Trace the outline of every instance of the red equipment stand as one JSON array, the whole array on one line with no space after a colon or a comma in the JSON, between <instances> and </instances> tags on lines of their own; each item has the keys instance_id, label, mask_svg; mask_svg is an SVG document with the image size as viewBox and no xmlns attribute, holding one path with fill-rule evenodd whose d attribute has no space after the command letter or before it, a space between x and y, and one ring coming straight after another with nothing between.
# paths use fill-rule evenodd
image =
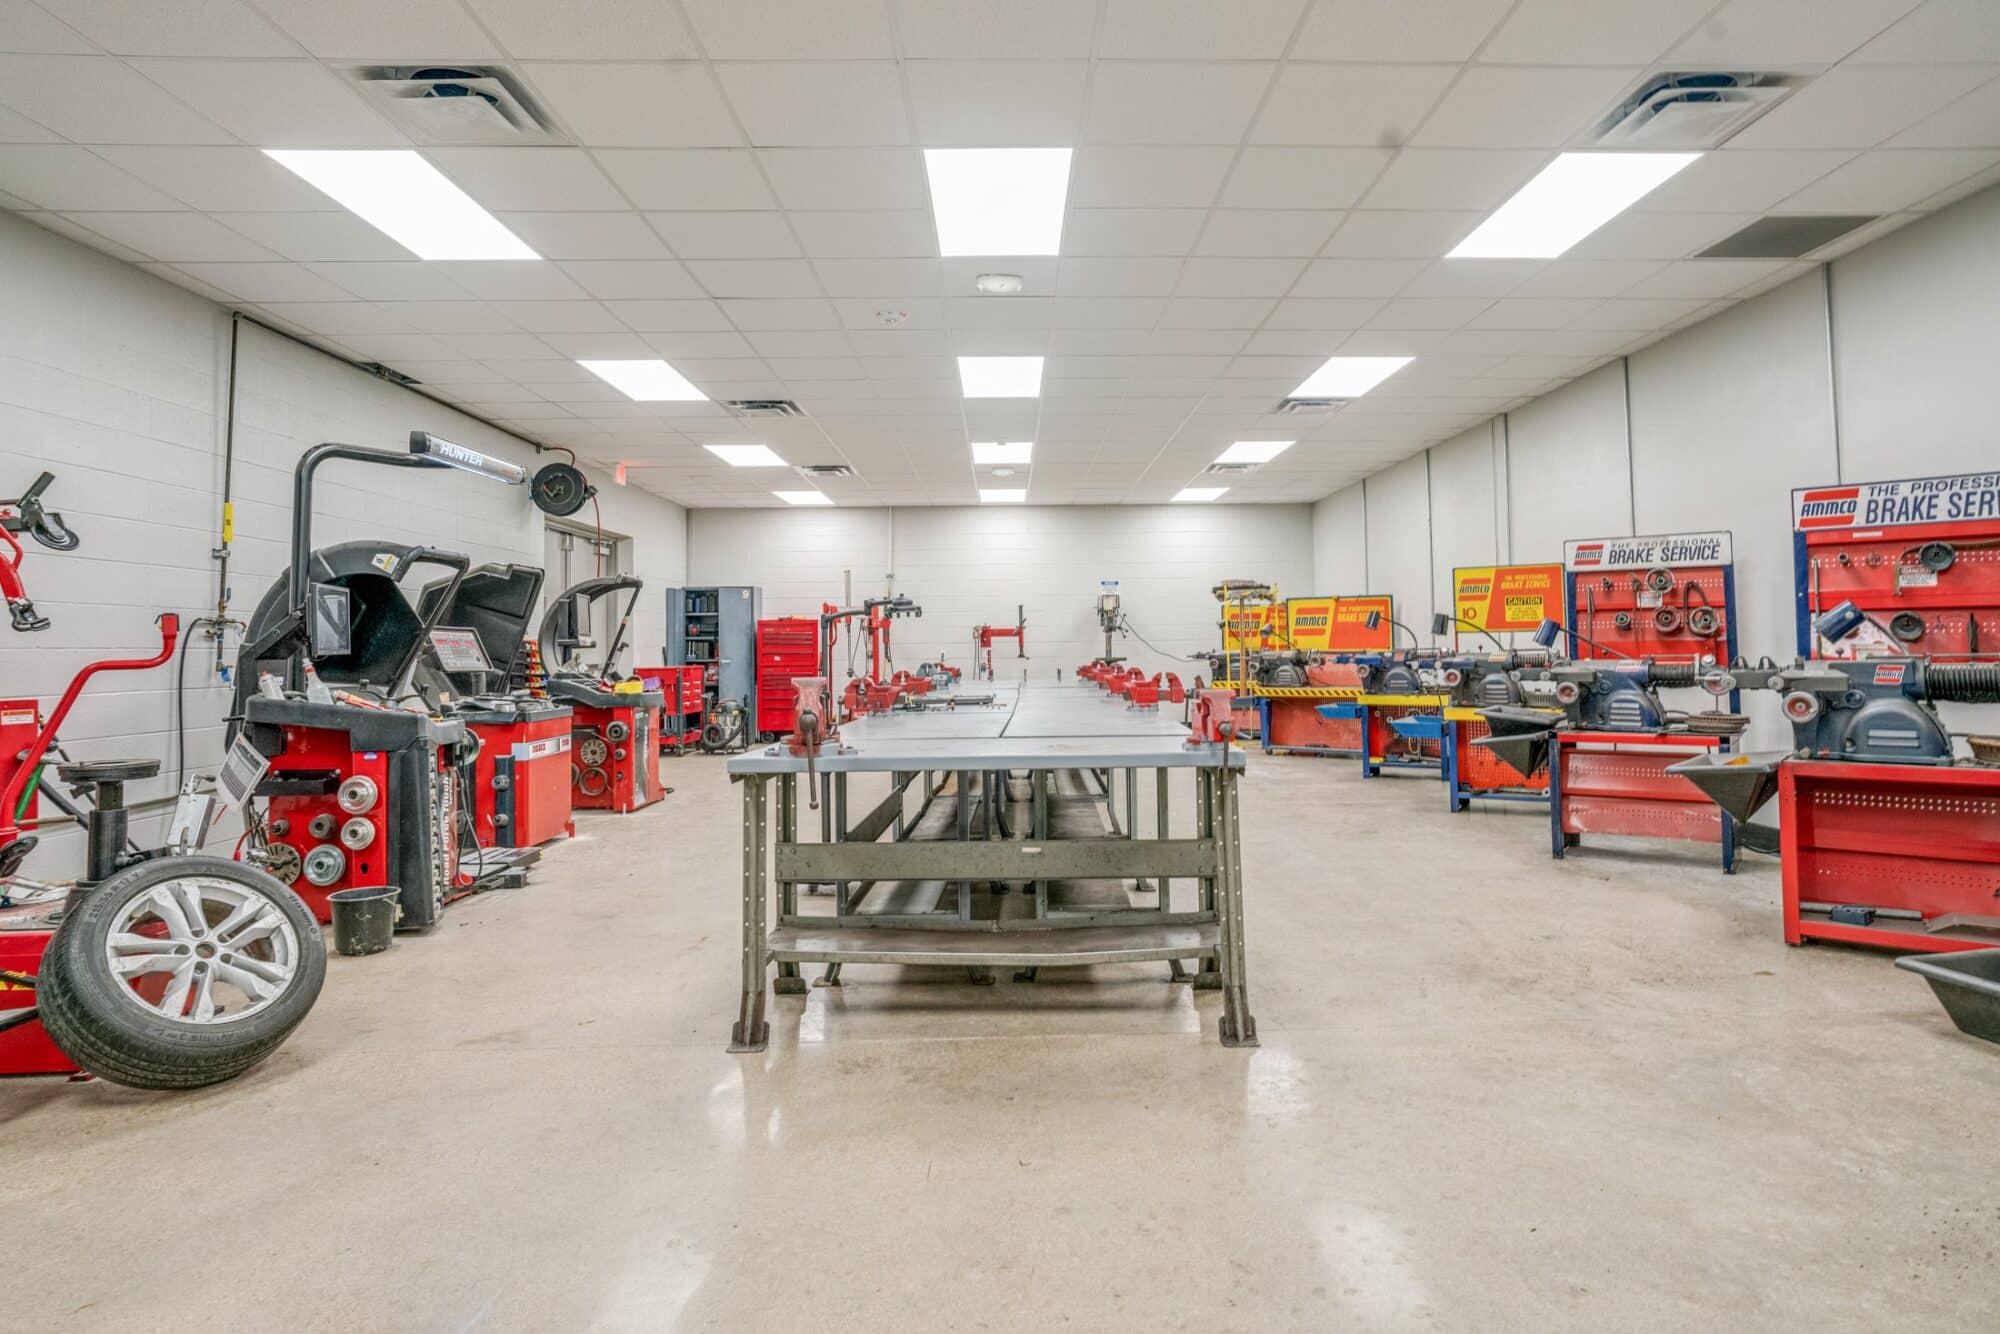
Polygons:
<instances>
[{"instance_id":1,"label":"red equipment stand","mask_svg":"<svg viewBox=\"0 0 2000 1334\"><path fill-rule=\"evenodd\" d=\"M706 667L696 666L642 666L633 668L633 675L646 684L647 690L659 693L663 700L660 725L659 748L663 753L670 751L677 754L700 742L706 714L705 691Z\"/></svg>"},{"instance_id":2,"label":"red equipment stand","mask_svg":"<svg viewBox=\"0 0 2000 1334\"><path fill-rule=\"evenodd\" d=\"M455 715L480 742L472 765L471 784L476 842L481 847L530 848L574 833L570 752L572 748L572 709L548 701L502 699L492 701L492 707L464 709Z\"/></svg>"},{"instance_id":3,"label":"red equipment stand","mask_svg":"<svg viewBox=\"0 0 2000 1334\"><path fill-rule=\"evenodd\" d=\"M1351 702L1358 690L1352 687L1305 687L1297 688L1270 688L1281 693L1265 693L1265 688L1257 688L1256 702L1260 715L1260 740L1266 753L1309 754L1353 759L1361 752L1360 710ZM1336 706L1342 716L1329 716L1329 705Z\"/></svg>"},{"instance_id":4,"label":"red equipment stand","mask_svg":"<svg viewBox=\"0 0 2000 1334\"><path fill-rule=\"evenodd\" d=\"M1794 945L1814 940L1934 952L1988 949L2000 945L2000 768L1971 765L1927 766L1790 759L1778 766L1785 940Z\"/></svg>"},{"instance_id":5,"label":"red equipment stand","mask_svg":"<svg viewBox=\"0 0 2000 1334\"><path fill-rule=\"evenodd\" d=\"M1542 803L1549 802L1550 779L1547 767L1528 780L1485 748L1472 743L1490 734L1490 726L1473 711L1454 708L1446 710L1446 723L1450 731L1445 752L1447 780L1451 790L1451 811L1465 811L1472 800ZM1456 716L1465 712L1475 713L1470 719Z\"/></svg>"},{"instance_id":6,"label":"red equipment stand","mask_svg":"<svg viewBox=\"0 0 2000 1334\"><path fill-rule=\"evenodd\" d=\"M1725 738L1687 733L1629 733L1594 731L1559 731L1553 734L1548 765L1553 857L1561 860L1568 849L1580 846L1584 834L1633 836L1720 844L1723 871L1733 874L1736 858L1735 829L1719 807L1683 776L1665 772L1668 766L1699 754L1726 749Z\"/></svg>"},{"instance_id":7,"label":"red equipment stand","mask_svg":"<svg viewBox=\"0 0 2000 1334\"><path fill-rule=\"evenodd\" d=\"M756 701L754 729L759 734L775 736L789 734L794 728L799 692L793 682L823 674L819 660L819 621L808 617L760 619L756 625Z\"/></svg>"},{"instance_id":8,"label":"red equipment stand","mask_svg":"<svg viewBox=\"0 0 2000 1334\"><path fill-rule=\"evenodd\" d=\"M1373 779L1391 773L1415 771L1447 778L1442 735L1432 727L1397 726L1398 721L1422 719L1426 724L1438 719L1448 697L1437 695L1362 695L1355 702L1359 707L1359 727L1366 743L1360 754L1363 779Z\"/></svg>"},{"instance_id":9,"label":"red equipment stand","mask_svg":"<svg viewBox=\"0 0 2000 1334\"><path fill-rule=\"evenodd\" d=\"M658 721L663 700L657 692L618 693L595 682L554 676L549 683L550 694L573 708L571 759L574 809L631 813L657 801L664 795L659 770Z\"/></svg>"}]
</instances>

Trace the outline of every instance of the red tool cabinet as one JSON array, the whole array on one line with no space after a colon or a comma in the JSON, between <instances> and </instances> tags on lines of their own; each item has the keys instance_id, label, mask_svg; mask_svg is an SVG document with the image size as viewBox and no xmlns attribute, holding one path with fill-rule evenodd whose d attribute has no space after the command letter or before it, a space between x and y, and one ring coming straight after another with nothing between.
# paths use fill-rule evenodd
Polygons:
<instances>
[{"instance_id":1,"label":"red tool cabinet","mask_svg":"<svg viewBox=\"0 0 2000 1334\"><path fill-rule=\"evenodd\" d=\"M763 619L756 622L756 692L755 731L776 736L790 732L794 726L798 694L793 680L819 675L819 621L809 617Z\"/></svg>"},{"instance_id":2,"label":"red tool cabinet","mask_svg":"<svg viewBox=\"0 0 2000 1334\"><path fill-rule=\"evenodd\" d=\"M706 667L696 666L642 666L634 668L634 676L645 682L648 690L660 693L663 700L659 742L661 751L678 753L699 742L704 725Z\"/></svg>"}]
</instances>

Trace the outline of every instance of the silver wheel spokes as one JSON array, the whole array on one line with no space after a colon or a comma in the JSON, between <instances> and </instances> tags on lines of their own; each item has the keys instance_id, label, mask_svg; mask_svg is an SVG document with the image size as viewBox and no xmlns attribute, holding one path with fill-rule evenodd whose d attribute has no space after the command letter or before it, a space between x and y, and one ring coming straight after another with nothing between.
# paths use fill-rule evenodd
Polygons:
<instances>
[{"instance_id":1,"label":"silver wheel spokes","mask_svg":"<svg viewBox=\"0 0 2000 1334\"><path fill-rule=\"evenodd\" d=\"M299 943L293 927L277 905L253 888L218 878L195 876L165 881L121 908L105 947L112 974L130 984L123 992L144 1009L177 1021L207 1024L233 1022L260 1011L284 992L299 966ZM167 980L157 1003L139 988L142 981L163 973Z\"/></svg>"}]
</instances>

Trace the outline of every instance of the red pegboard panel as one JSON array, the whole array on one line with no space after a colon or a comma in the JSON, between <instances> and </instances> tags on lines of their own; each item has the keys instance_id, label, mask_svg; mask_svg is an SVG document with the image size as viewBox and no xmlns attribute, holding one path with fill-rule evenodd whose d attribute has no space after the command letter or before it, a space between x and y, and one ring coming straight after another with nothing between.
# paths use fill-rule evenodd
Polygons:
<instances>
[{"instance_id":1,"label":"red pegboard panel","mask_svg":"<svg viewBox=\"0 0 2000 1334\"><path fill-rule=\"evenodd\" d=\"M1271 749L1316 749L1358 753L1361 745L1360 719L1328 719L1319 715L1318 708L1329 701L1309 698L1272 698L1270 702L1270 735L1265 739Z\"/></svg>"},{"instance_id":2,"label":"red pegboard panel","mask_svg":"<svg viewBox=\"0 0 2000 1334\"><path fill-rule=\"evenodd\" d=\"M1849 600L1887 626L1903 613L1920 618L1923 632L1915 641L1895 641L1905 652L1933 656L2000 653L2000 520L1990 524L1956 524L1867 531L1806 533L1808 597L1815 613ZM1950 542L1955 550L1950 567L1938 573L1925 568L1917 557L1926 542ZM1849 656L1870 639L1865 632L1836 646L1820 645L1818 656Z\"/></svg>"},{"instance_id":3,"label":"red pegboard panel","mask_svg":"<svg viewBox=\"0 0 2000 1334\"><path fill-rule=\"evenodd\" d=\"M1530 779L1523 779L1515 769L1497 758L1489 749L1472 744L1491 733L1484 720L1456 722L1459 778L1462 787L1471 791L1546 791L1550 783L1546 766Z\"/></svg>"}]
</instances>

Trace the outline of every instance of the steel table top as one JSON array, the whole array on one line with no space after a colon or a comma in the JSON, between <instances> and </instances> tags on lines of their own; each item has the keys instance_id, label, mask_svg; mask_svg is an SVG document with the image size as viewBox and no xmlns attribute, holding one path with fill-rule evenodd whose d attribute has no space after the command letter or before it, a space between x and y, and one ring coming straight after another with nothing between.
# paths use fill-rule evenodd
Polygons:
<instances>
[{"instance_id":1,"label":"steel table top","mask_svg":"<svg viewBox=\"0 0 2000 1334\"><path fill-rule=\"evenodd\" d=\"M814 762L821 772L1083 768L1244 768L1245 753L1229 745L1189 745L1181 706L1165 703L1150 709L1135 708L1093 684L997 685L983 682L965 689L966 696L992 696L992 702L896 711L859 718L840 727L840 752L824 747ZM806 772L806 761L781 743L732 757L726 766L731 775L762 775ZM950 692L925 698L934 701L951 701Z\"/></svg>"}]
</instances>

